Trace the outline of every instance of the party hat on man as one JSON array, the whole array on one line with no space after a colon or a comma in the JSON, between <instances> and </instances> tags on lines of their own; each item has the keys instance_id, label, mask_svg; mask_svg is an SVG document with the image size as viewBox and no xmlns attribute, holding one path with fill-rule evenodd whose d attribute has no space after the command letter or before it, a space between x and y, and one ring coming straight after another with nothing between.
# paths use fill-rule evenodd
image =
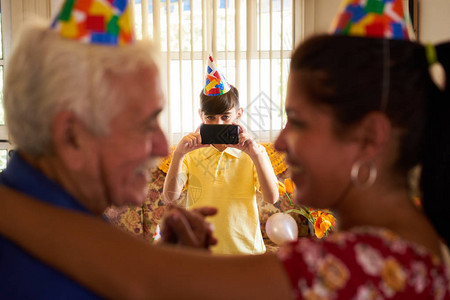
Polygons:
<instances>
[{"instance_id":1,"label":"party hat on man","mask_svg":"<svg viewBox=\"0 0 450 300\"><path fill-rule=\"evenodd\" d=\"M335 34L370 37L411 40L415 40L408 11L404 11L403 0L343 0L337 15L331 27L331 32Z\"/></svg>"},{"instance_id":2,"label":"party hat on man","mask_svg":"<svg viewBox=\"0 0 450 300\"><path fill-rule=\"evenodd\" d=\"M227 81L225 77L216 65L212 56L209 56L207 70L205 87L203 93L207 96L216 96L221 95L226 93L230 90L230 86Z\"/></svg>"},{"instance_id":3,"label":"party hat on man","mask_svg":"<svg viewBox=\"0 0 450 300\"><path fill-rule=\"evenodd\" d=\"M64 37L86 43L109 45L124 45L133 43L135 38L134 34L130 8L128 0L66 0L63 5L59 13L52 24L52 28L58 32Z\"/></svg>"}]
</instances>

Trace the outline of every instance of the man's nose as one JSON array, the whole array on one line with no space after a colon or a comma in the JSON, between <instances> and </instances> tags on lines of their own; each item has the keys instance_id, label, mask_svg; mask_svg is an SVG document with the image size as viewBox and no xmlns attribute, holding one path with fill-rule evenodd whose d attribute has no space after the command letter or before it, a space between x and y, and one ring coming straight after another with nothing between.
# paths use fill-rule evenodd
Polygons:
<instances>
[{"instance_id":1,"label":"man's nose","mask_svg":"<svg viewBox=\"0 0 450 300\"><path fill-rule=\"evenodd\" d=\"M151 148L152 150L150 154L152 156L166 157L169 153L169 149L168 142L166 136L162 130L161 128L158 128L152 136L150 140L151 140L152 147Z\"/></svg>"}]
</instances>

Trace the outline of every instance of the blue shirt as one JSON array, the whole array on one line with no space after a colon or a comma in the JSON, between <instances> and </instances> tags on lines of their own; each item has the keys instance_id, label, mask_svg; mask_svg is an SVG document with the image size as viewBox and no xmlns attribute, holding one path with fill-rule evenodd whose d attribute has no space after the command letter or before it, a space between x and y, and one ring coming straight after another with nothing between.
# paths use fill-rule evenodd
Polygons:
<instances>
[{"instance_id":1,"label":"blue shirt","mask_svg":"<svg viewBox=\"0 0 450 300\"><path fill-rule=\"evenodd\" d=\"M31 256L9 240L0 235L0 299L100 299L95 295L65 275L51 267ZM0 184L4 185L53 205L83 212L89 213L76 199L67 193L60 185L46 177L43 173L33 167L20 157L19 153L14 153L11 158L6 169L0 175Z\"/></svg>"}]
</instances>

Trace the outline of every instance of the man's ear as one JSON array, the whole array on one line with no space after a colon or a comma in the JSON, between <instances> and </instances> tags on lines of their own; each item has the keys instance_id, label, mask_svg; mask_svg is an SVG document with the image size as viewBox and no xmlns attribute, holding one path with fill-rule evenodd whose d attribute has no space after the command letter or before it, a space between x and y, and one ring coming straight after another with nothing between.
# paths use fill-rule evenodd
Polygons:
<instances>
[{"instance_id":1,"label":"man's ear","mask_svg":"<svg viewBox=\"0 0 450 300\"><path fill-rule=\"evenodd\" d=\"M386 149L391 136L392 130L391 122L384 113L378 112L372 112L365 116L360 122L355 129L355 134L357 139L360 143L362 152L364 157L370 160L375 157L381 152Z\"/></svg>"},{"instance_id":2,"label":"man's ear","mask_svg":"<svg viewBox=\"0 0 450 300\"><path fill-rule=\"evenodd\" d=\"M52 133L53 144L56 154L63 163L69 168L73 170L78 170L83 167L84 164L85 154L90 150L85 148L90 146L83 142L86 138L86 134L89 134L83 123L73 112L67 111L62 111L55 116L52 123L51 133Z\"/></svg>"}]
</instances>

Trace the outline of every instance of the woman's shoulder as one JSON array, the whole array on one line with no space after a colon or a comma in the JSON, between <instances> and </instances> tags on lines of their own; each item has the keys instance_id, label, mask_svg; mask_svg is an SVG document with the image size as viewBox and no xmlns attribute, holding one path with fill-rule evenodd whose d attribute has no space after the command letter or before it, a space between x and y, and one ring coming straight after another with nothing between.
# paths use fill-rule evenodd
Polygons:
<instances>
[{"instance_id":1,"label":"woman's shoulder","mask_svg":"<svg viewBox=\"0 0 450 300\"><path fill-rule=\"evenodd\" d=\"M342 295L339 297L354 298L363 297L368 293L374 293L382 298L395 296L422 295L432 298L438 295L444 295L444 299L450 299L450 270L437 258L432 255L423 247L413 244L382 228L363 227L341 232L336 232L321 240L314 238L304 238L281 248L278 255L285 267L295 291L305 297L305 293L316 296Z\"/></svg>"}]
</instances>

